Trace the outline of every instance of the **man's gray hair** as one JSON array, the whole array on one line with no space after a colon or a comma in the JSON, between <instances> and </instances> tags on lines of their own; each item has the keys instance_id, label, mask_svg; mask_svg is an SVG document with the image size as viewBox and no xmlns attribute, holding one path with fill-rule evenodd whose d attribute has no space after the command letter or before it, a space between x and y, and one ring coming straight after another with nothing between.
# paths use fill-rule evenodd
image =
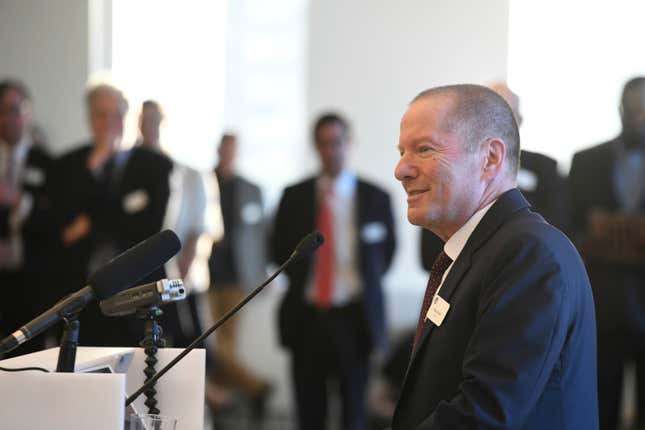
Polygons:
<instances>
[{"instance_id":1,"label":"man's gray hair","mask_svg":"<svg viewBox=\"0 0 645 430\"><path fill-rule=\"evenodd\" d=\"M453 85L436 87L423 91L414 98L411 103L431 97L448 97L452 102L451 109L448 113L445 125L446 131L455 133L462 137L468 151L474 151L482 141L491 138L499 138L504 141L506 148L506 158L511 174L515 176L519 168L520 139L518 126L513 113L506 101L494 91L486 87L472 84Z\"/></svg>"},{"instance_id":2,"label":"man's gray hair","mask_svg":"<svg viewBox=\"0 0 645 430\"><path fill-rule=\"evenodd\" d=\"M90 86L86 91L85 98L87 109L91 112L93 105L93 103L97 97L104 94L108 94L113 95L120 99L121 103L121 108L124 114L128 109L128 102L123 93L123 92L116 87L110 84L104 83L99 83L99 84Z\"/></svg>"}]
</instances>

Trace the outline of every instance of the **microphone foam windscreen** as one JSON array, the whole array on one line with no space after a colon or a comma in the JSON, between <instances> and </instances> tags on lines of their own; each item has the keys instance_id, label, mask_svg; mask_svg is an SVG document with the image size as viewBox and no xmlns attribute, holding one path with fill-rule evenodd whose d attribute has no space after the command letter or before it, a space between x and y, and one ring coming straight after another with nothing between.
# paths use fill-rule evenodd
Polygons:
<instances>
[{"instance_id":1,"label":"microphone foam windscreen","mask_svg":"<svg viewBox=\"0 0 645 430\"><path fill-rule=\"evenodd\" d=\"M116 257L93 273L89 278L88 283L92 288L98 300L104 300L123 290L128 288L163 265L181 249L181 244L175 233L170 230L164 230L139 243Z\"/></svg>"},{"instance_id":2,"label":"microphone foam windscreen","mask_svg":"<svg viewBox=\"0 0 645 430\"><path fill-rule=\"evenodd\" d=\"M307 257L320 247L324 241L324 236L319 231L315 231L310 233L304 238L299 243L296 248L295 253L299 258L303 258Z\"/></svg>"}]
</instances>

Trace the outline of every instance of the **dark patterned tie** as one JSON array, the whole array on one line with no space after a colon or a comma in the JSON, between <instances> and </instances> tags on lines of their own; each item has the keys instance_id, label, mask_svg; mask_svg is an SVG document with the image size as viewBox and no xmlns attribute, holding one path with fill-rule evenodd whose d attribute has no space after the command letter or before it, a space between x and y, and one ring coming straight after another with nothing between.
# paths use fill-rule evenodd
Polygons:
<instances>
[{"instance_id":1,"label":"dark patterned tie","mask_svg":"<svg viewBox=\"0 0 645 430\"><path fill-rule=\"evenodd\" d=\"M442 250L436 258L431 269L430 274L425 293L422 307L417 326L413 348L416 349L417 343L421 334L426 315L430 306L430 304L436 292L440 285L445 270L449 267L453 260Z\"/></svg>"}]
</instances>

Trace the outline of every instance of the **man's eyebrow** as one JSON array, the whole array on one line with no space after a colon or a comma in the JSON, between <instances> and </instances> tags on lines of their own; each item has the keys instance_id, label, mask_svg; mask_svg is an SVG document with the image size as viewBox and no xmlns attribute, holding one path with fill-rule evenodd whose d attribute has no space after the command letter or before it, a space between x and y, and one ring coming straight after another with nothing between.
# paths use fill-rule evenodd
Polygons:
<instances>
[{"instance_id":1,"label":"man's eyebrow","mask_svg":"<svg viewBox=\"0 0 645 430\"><path fill-rule=\"evenodd\" d=\"M414 147L415 146L424 143L433 145L435 143L431 138L430 136L423 136L413 140L410 145L410 146ZM396 145L397 149L400 153L403 149L403 148L400 143Z\"/></svg>"},{"instance_id":2,"label":"man's eyebrow","mask_svg":"<svg viewBox=\"0 0 645 430\"><path fill-rule=\"evenodd\" d=\"M413 140L412 144L427 143L433 143L434 141L430 135L423 135Z\"/></svg>"}]
</instances>

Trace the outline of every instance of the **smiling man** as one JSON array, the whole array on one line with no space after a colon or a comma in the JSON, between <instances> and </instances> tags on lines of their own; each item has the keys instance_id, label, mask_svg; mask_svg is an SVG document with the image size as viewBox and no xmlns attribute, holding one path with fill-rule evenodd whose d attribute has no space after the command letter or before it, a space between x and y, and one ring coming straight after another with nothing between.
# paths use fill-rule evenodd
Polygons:
<instances>
[{"instance_id":1,"label":"smiling man","mask_svg":"<svg viewBox=\"0 0 645 430\"><path fill-rule=\"evenodd\" d=\"M593 429L598 427L597 411L594 308L589 283L579 255L564 235L533 212L516 186L519 152L519 132L512 112L504 100L490 89L475 85L456 85L430 89L419 94L410 104L401 121L399 150L401 156L394 173L407 192L408 221L430 230L446 242L431 271L421 310L410 364L393 420L393 429Z\"/></svg>"}]
</instances>

